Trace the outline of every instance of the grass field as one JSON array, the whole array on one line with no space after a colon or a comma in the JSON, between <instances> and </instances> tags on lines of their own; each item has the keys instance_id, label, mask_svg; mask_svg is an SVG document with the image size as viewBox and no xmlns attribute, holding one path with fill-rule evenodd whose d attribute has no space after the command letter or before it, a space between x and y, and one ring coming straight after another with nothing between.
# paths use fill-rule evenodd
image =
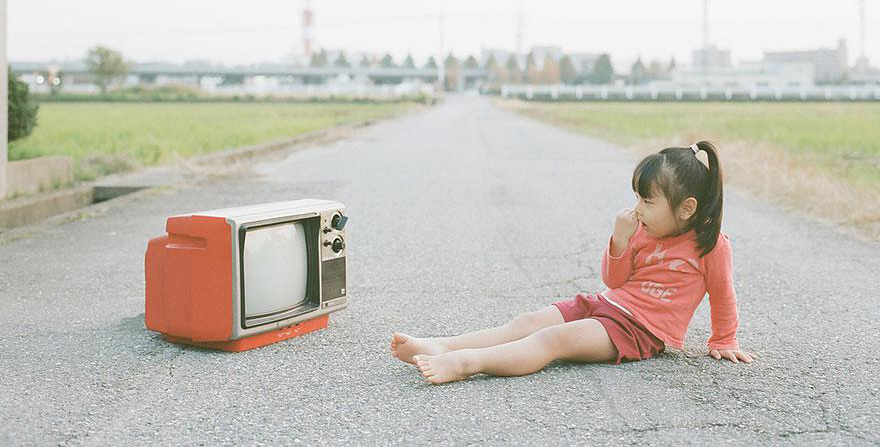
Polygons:
<instances>
[{"instance_id":1,"label":"grass field","mask_svg":"<svg viewBox=\"0 0 880 447\"><path fill-rule=\"evenodd\" d=\"M629 148L641 156L669 146L686 146L699 139L710 139L719 148L728 180L782 205L834 222L852 225L866 231L870 238L880 240L880 103L559 103L510 101L496 101L500 107L605 139Z\"/></svg>"},{"instance_id":2,"label":"grass field","mask_svg":"<svg viewBox=\"0 0 880 447\"><path fill-rule=\"evenodd\" d=\"M819 163L836 174L856 182L876 185L880 184L880 103L598 103L526 103L522 111L529 115L597 135L618 143L629 145L650 139L668 139L671 144L686 135L703 135L720 140L768 144L784 150L798 159Z\"/></svg>"},{"instance_id":3,"label":"grass field","mask_svg":"<svg viewBox=\"0 0 880 447\"><path fill-rule=\"evenodd\" d=\"M31 136L9 144L9 159L13 160L60 154L74 157L76 164L76 178L86 181L97 176L138 166L159 164L170 160L279 139L319 129L380 118L413 107L412 103L361 104L233 103L41 103L38 115L38 123Z\"/></svg>"}]
</instances>

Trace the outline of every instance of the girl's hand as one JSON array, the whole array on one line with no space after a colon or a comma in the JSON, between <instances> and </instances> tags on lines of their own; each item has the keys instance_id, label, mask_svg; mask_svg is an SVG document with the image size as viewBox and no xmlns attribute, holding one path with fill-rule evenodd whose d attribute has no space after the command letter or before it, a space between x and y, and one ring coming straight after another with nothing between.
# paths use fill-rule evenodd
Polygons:
<instances>
[{"instance_id":1,"label":"girl's hand","mask_svg":"<svg viewBox=\"0 0 880 447\"><path fill-rule=\"evenodd\" d=\"M620 211L616 217L612 238L613 238L615 243L625 247L638 229L639 222L634 209L627 208Z\"/></svg>"},{"instance_id":2,"label":"girl's hand","mask_svg":"<svg viewBox=\"0 0 880 447\"><path fill-rule=\"evenodd\" d=\"M741 350L717 349L713 349L709 351L709 355L718 360L725 358L735 363L739 363L740 360L746 363L752 363L757 356L753 353L749 353Z\"/></svg>"}]
</instances>

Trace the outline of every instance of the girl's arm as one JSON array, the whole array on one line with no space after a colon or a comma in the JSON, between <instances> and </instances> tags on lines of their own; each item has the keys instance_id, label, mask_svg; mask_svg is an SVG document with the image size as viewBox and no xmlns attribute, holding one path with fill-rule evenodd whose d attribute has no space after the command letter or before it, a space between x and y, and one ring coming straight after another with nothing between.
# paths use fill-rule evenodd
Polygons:
<instances>
[{"instance_id":1,"label":"girl's arm","mask_svg":"<svg viewBox=\"0 0 880 447\"><path fill-rule=\"evenodd\" d=\"M602 264L602 280L611 290L623 286L629 278L632 272L634 253L632 245L632 239L642 228L635 216L634 209L624 209L618 214L615 224L613 234L603 255Z\"/></svg>"},{"instance_id":2,"label":"girl's arm","mask_svg":"<svg viewBox=\"0 0 880 447\"><path fill-rule=\"evenodd\" d=\"M614 250L612 238L604 252L601 265L603 282L611 289L615 289L624 285L631 275L633 260L633 249L630 243L626 247L618 256L613 256L612 251Z\"/></svg>"},{"instance_id":3,"label":"girl's arm","mask_svg":"<svg viewBox=\"0 0 880 447\"><path fill-rule=\"evenodd\" d=\"M732 276L732 257L729 239L722 232L719 236L715 249L705 257L707 290L709 294L712 334L707 343L710 354L716 359L727 358L736 363L740 359L748 363L752 361L753 354L741 351L736 335L739 322Z\"/></svg>"}]
</instances>

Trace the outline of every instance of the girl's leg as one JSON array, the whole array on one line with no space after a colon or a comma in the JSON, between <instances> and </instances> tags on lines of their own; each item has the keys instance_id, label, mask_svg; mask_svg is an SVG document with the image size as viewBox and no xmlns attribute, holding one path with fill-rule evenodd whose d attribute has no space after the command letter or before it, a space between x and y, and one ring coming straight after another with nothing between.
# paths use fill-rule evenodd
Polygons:
<instances>
[{"instance_id":1,"label":"girl's leg","mask_svg":"<svg viewBox=\"0 0 880 447\"><path fill-rule=\"evenodd\" d=\"M558 359L585 362L605 362L617 359L617 350L603 326L598 320L589 318L552 326L546 327L522 339L496 346L478 349L466 349L444 353L439 355L417 355L414 359L423 376L432 383L440 383L464 379L479 372L499 376L512 376L530 374L538 371L552 361Z\"/></svg>"},{"instance_id":2,"label":"girl's leg","mask_svg":"<svg viewBox=\"0 0 880 447\"><path fill-rule=\"evenodd\" d=\"M564 323L562 315L556 306L551 305L540 310L519 315L511 321L501 326L451 337L435 338L419 338L400 333L394 334L391 343L391 350L394 356L405 362L416 364L411 357L420 354L435 355L456 350L482 348L498 345L521 339L543 328Z\"/></svg>"}]
</instances>

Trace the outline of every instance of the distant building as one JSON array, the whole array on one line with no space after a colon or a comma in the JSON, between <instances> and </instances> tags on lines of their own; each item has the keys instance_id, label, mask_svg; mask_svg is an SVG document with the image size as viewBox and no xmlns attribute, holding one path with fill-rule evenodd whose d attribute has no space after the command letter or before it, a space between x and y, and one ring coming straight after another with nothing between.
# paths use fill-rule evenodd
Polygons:
<instances>
[{"instance_id":1,"label":"distant building","mask_svg":"<svg viewBox=\"0 0 880 447\"><path fill-rule=\"evenodd\" d=\"M593 73L597 61L600 56L599 54L581 53L570 53L572 54L567 54L573 65L576 72L579 76Z\"/></svg>"},{"instance_id":2,"label":"distant building","mask_svg":"<svg viewBox=\"0 0 880 447\"><path fill-rule=\"evenodd\" d=\"M769 89L808 89L814 87L814 68L812 64L806 63L776 63L764 61L757 62L741 62L739 67L720 67L704 70L697 68L678 68L672 71L670 80L652 81L652 85L659 87L681 88L738 89L758 90Z\"/></svg>"},{"instance_id":3,"label":"distant building","mask_svg":"<svg viewBox=\"0 0 880 447\"><path fill-rule=\"evenodd\" d=\"M545 60L549 57L557 63L564 55L561 48L556 46L534 46L530 51L538 68L542 70Z\"/></svg>"},{"instance_id":4,"label":"distant building","mask_svg":"<svg viewBox=\"0 0 880 447\"><path fill-rule=\"evenodd\" d=\"M880 69L870 66L866 60L860 64L857 64L849 74L849 81L858 84L869 84L880 85Z\"/></svg>"},{"instance_id":5,"label":"distant building","mask_svg":"<svg viewBox=\"0 0 880 447\"><path fill-rule=\"evenodd\" d=\"M481 51L481 55L479 61L481 66L485 66L490 58L494 58L495 62L500 66L505 65L509 58L512 52L504 49L488 48L483 48Z\"/></svg>"},{"instance_id":6,"label":"distant building","mask_svg":"<svg viewBox=\"0 0 880 447\"><path fill-rule=\"evenodd\" d=\"M826 83L841 82L847 80L848 76L847 47L845 39L839 39L837 49L821 49L802 51L772 52L765 52L765 61L772 63L807 63L814 66L815 77L815 81L821 83Z\"/></svg>"},{"instance_id":7,"label":"distant building","mask_svg":"<svg viewBox=\"0 0 880 447\"><path fill-rule=\"evenodd\" d=\"M731 62L730 51L720 49L713 45L708 47L695 50L692 51L693 65L693 69L708 70L723 68L727 68L732 66Z\"/></svg>"}]
</instances>

